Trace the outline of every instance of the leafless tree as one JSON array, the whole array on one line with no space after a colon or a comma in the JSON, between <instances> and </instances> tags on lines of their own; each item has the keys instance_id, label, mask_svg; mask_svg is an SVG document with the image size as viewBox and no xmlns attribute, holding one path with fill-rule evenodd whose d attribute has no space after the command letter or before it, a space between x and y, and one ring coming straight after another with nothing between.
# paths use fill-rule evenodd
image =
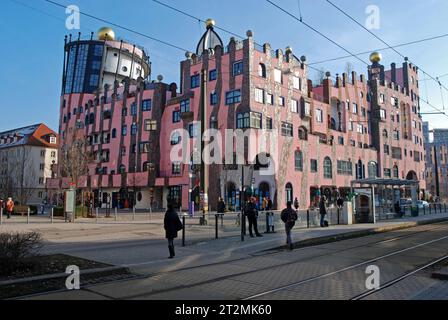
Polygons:
<instances>
[{"instance_id":1,"label":"leafless tree","mask_svg":"<svg viewBox=\"0 0 448 320\"><path fill-rule=\"evenodd\" d=\"M354 70L353 64L349 62L347 62L345 66L345 72L347 75L347 79L350 83L352 80L352 73Z\"/></svg>"},{"instance_id":2,"label":"leafless tree","mask_svg":"<svg viewBox=\"0 0 448 320\"><path fill-rule=\"evenodd\" d=\"M315 84L317 85L321 85L324 79L326 78L325 73L326 73L324 69L322 68L317 71L316 72Z\"/></svg>"}]
</instances>

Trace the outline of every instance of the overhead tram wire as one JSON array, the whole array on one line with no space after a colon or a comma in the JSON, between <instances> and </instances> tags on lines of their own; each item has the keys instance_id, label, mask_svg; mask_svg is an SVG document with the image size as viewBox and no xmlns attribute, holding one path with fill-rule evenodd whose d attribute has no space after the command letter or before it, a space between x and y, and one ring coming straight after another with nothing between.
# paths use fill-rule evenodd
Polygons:
<instances>
[{"instance_id":1,"label":"overhead tram wire","mask_svg":"<svg viewBox=\"0 0 448 320\"><path fill-rule=\"evenodd\" d=\"M438 39L446 37L448 37L448 33L444 34L413 41L400 44L392 46L390 47L395 48L402 47L421 43ZM351 55L346 55L348 56L343 56L334 58L330 58L325 60L318 61L309 63L308 65L313 65L336 61L339 60L346 59L351 57ZM388 47L384 47L384 48L375 49L367 51L356 53L356 55L370 54L371 52L378 51L382 51L389 50L392 48ZM446 73L443 77L448 75ZM441 79L442 76L437 77ZM425 80L421 80L419 81L423 81ZM431 79L426 79L429 80Z\"/></svg>"},{"instance_id":2,"label":"overhead tram wire","mask_svg":"<svg viewBox=\"0 0 448 320\"><path fill-rule=\"evenodd\" d=\"M173 48L184 52L189 51L181 47L159 39L132 29L107 20L85 12L80 11L79 13L85 16L102 22L118 28L138 35L140 36L151 40ZM44 1L51 4L65 9L67 7L66 6L57 2L50 0L42 0Z\"/></svg>"},{"instance_id":3,"label":"overhead tram wire","mask_svg":"<svg viewBox=\"0 0 448 320\"><path fill-rule=\"evenodd\" d=\"M366 27L361 23L359 22L344 10L339 7L329 0L324 0L340 12L369 33L377 39L387 46L392 50L406 60L406 56L401 53L385 41L380 37ZM423 70L420 66L419 68L420 70L430 78L440 85L443 88L448 91L448 87L447 89L441 82L431 75Z\"/></svg>"},{"instance_id":4,"label":"overhead tram wire","mask_svg":"<svg viewBox=\"0 0 448 320\"><path fill-rule=\"evenodd\" d=\"M303 21L303 18L302 21L296 16L286 10L270 0L266 0L266 3L267 2L281 11L287 15L291 17L297 21L303 24L310 29L316 33L320 35L329 41L345 51L350 54L350 55L368 66L370 65L360 58L355 54L351 52L341 45L324 34ZM429 103L429 101L426 101L422 99L422 101L437 111L443 114L447 117L448 117L448 115L440 109L436 107Z\"/></svg>"}]
</instances>

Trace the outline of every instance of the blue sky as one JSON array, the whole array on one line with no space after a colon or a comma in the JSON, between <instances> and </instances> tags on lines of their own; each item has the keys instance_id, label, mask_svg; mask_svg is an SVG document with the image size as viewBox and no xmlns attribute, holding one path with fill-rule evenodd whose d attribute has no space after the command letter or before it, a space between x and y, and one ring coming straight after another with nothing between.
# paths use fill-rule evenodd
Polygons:
<instances>
[{"instance_id":1,"label":"blue sky","mask_svg":"<svg viewBox=\"0 0 448 320\"><path fill-rule=\"evenodd\" d=\"M66 11L42 0L3 0L0 12L1 42L0 59L3 63L1 72L0 131L36 123L44 122L57 131L58 125L58 108L61 85L63 50L63 37L71 32L65 28ZM168 4L188 12L203 19L214 18L220 26L243 36L249 29L253 31L257 43L269 42L273 48L284 48L290 45L297 56L306 55L309 62L347 55L344 51L316 34L263 0L188 0L160 0ZM64 5L77 4L81 10L193 51L205 27L190 18L180 15L149 0L55 0ZM333 0L333 2L344 9L362 23L367 19L366 6L375 5L380 8L380 30L372 30L390 44L397 44L448 33L446 22L448 7L448 0L399 0L395 1L377 0ZM385 47L382 43L349 20L324 0L300 0L302 16L305 21L353 52L360 52ZM179 82L179 61L184 58L185 53L126 31L114 28L117 36L130 40L147 48L151 57L154 79L159 74L163 75L166 82ZM432 76L448 74L448 37L424 43L397 49ZM358 73L366 73L365 65L352 58L315 66L330 71L334 74L344 72L346 63L351 62ZM426 90L431 104L442 108L442 98L440 90L434 81L427 81L427 87L422 81L420 95L426 99ZM81 16L81 32L86 35L102 27L104 23ZM299 15L298 0L272 0L294 14ZM393 61L400 65L403 59L391 50L383 51L383 63L388 67ZM447 116L424 116L435 127L448 127ZM448 91L443 91L444 102L448 110ZM229 41L230 35L220 32L225 44ZM434 111L422 102L424 112ZM448 76L440 79L448 88ZM362 55L362 59L368 62L368 55ZM314 79L316 75L312 71L309 78ZM421 73L420 79L427 77Z\"/></svg>"}]
</instances>

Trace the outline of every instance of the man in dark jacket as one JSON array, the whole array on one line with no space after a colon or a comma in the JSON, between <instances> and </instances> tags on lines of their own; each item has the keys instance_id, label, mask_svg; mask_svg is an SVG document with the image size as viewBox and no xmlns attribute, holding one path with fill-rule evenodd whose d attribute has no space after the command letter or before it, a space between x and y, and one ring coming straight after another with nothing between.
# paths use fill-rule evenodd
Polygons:
<instances>
[{"instance_id":1,"label":"man in dark jacket","mask_svg":"<svg viewBox=\"0 0 448 320\"><path fill-rule=\"evenodd\" d=\"M323 195L320 200L319 207L321 219L320 220L320 225L322 228L325 227L325 217L327 213L326 210L325 202L325 198Z\"/></svg>"},{"instance_id":2,"label":"man in dark jacket","mask_svg":"<svg viewBox=\"0 0 448 320\"><path fill-rule=\"evenodd\" d=\"M281 216L282 221L285 223L285 228L287 239L287 245L289 245L290 250L293 250L293 245L291 235L291 231L295 224L298 218L298 216L297 212L293 209L292 208L292 204L289 200L287 203L287 208L282 211Z\"/></svg>"},{"instance_id":3,"label":"man in dark jacket","mask_svg":"<svg viewBox=\"0 0 448 320\"><path fill-rule=\"evenodd\" d=\"M226 213L225 212L225 208L226 209L225 203L222 198L223 197L219 197L217 207L217 213L222 214Z\"/></svg>"},{"instance_id":4,"label":"man in dark jacket","mask_svg":"<svg viewBox=\"0 0 448 320\"><path fill-rule=\"evenodd\" d=\"M249 227L249 231L250 237L254 237L252 230L252 226L253 228L257 237L262 237L258 230L257 221L257 217L258 213L256 207L255 198L252 197L248 203L246 205L244 212L247 217L248 217Z\"/></svg>"},{"instance_id":5,"label":"man in dark jacket","mask_svg":"<svg viewBox=\"0 0 448 320\"><path fill-rule=\"evenodd\" d=\"M168 239L168 246L170 254L169 260L170 259L174 258L175 254L174 245L174 240L178 235L178 231L182 230L183 226L181 221L176 211L172 202L169 202L168 209L165 214L164 223L164 228L166 232L166 239Z\"/></svg>"}]
</instances>

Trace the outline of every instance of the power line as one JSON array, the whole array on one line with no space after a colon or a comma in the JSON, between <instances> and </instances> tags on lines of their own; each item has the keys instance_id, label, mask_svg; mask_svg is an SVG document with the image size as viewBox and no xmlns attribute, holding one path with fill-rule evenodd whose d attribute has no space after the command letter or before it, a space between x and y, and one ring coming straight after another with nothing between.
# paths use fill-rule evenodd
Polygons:
<instances>
[{"instance_id":1,"label":"power line","mask_svg":"<svg viewBox=\"0 0 448 320\"><path fill-rule=\"evenodd\" d=\"M438 39L446 37L448 37L448 33L444 34L427 38L422 39L409 42L396 45L392 46L391 47L395 48L407 46L415 44L421 43ZM308 65L313 65L320 64L328 62L350 58L352 56L350 55L346 56L343 56L334 58L330 58L325 60L309 63ZM357 53L356 55L370 54L371 52L378 51L390 50L389 46L384 48L374 49L367 51ZM448 76L448 74L447 74L443 76Z\"/></svg>"},{"instance_id":2,"label":"power line","mask_svg":"<svg viewBox=\"0 0 448 320\"><path fill-rule=\"evenodd\" d=\"M392 50L405 59L408 59L405 56L393 47L362 24L345 11L336 5L331 1L329 0L324 0L328 3L359 26L365 30L388 47L388 48ZM448 88L447 88L439 81L421 68L419 67L420 70L430 78L436 82L437 83L443 88L448 91Z\"/></svg>"},{"instance_id":3,"label":"power line","mask_svg":"<svg viewBox=\"0 0 448 320\"><path fill-rule=\"evenodd\" d=\"M124 26L115 23L88 13L79 11L80 14L88 17L116 27L123 30L130 32L151 40L173 48L184 52L189 51L181 47L167 42L140 32ZM43 0L46 2L51 4L65 9L67 7L66 6L57 2L50 0Z\"/></svg>"}]
</instances>

